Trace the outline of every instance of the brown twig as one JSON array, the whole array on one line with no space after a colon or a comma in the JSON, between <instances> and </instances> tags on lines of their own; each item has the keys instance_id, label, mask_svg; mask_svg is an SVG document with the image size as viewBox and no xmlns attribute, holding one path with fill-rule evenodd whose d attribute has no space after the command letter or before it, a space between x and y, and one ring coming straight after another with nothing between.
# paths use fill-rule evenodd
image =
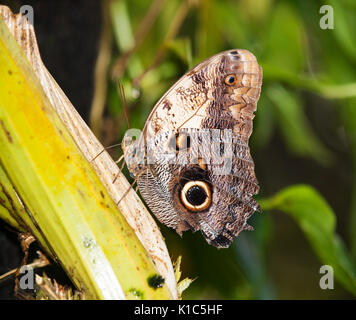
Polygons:
<instances>
[{"instance_id":1,"label":"brown twig","mask_svg":"<svg viewBox=\"0 0 356 320\"><path fill-rule=\"evenodd\" d=\"M162 7L166 0L155 0L151 5L149 9L138 27L134 35L134 43L131 48L122 53L115 63L112 69L112 78L115 79L119 78L122 73L125 69L127 65L128 61L130 57L137 49L142 43L148 33L151 29L157 17L160 12Z\"/></svg>"},{"instance_id":2,"label":"brown twig","mask_svg":"<svg viewBox=\"0 0 356 320\"><path fill-rule=\"evenodd\" d=\"M26 266L33 269L44 267L50 264L49 260L47 258L41 251L37 251L38 256L39 257L32 262L33 263L27 264L22 264L21 267ZM16 276L20 269L21 268L15 268L1 275L0 276L0 281L4 280L9 277L13 275Z\"/></svg>"},{"instance_id":3,"label":"brown twig","mask_svg":"<svg viewBox=\"0 0 356 320\"><path fill-rule=\"evenodd\" d=\"M36 240L32 234L28 234L20 233L18 237L21 243L21 248L24 254L23 261L22 259L21 267L27 264L29 252L29 248L32 243L36 241ZM15 294L17 293L19 286L19 281L20 269L22 268L17 268L17 270L15 276Z\"/></svg>"},{"instance_id":4,"label":"brown twig","mask_svg":"<svg viewBox=\"0 0 356 320\"><path fill-rule=\"evenodd\" d=\"M138 87L145 76L152 70L159 65L164 58L166 51L168 42L175 38L181 26L187 15L189 9L191 5L189 1L183 1L178 9L176 14L161 46L158 50L156 57L153 63L141 74L133 80L133 84Z\"/></svg>"}]
</instances>

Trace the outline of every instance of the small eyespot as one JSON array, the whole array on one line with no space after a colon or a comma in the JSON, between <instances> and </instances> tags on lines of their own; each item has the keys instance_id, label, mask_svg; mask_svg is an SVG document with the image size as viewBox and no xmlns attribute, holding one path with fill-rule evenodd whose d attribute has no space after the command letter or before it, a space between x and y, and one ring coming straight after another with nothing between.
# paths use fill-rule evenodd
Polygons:
<instances>
[{"instance_id":1,"label":"small eyespot","mask_svg":"<svg viewBox=\"0 0 356 320\"><path fill-rule=\"evenodd\" d=\"M198 181L190 181L185 184L181 192L181 200L184 206L189 210L194 212L198 212L206 209L210 206L211 202L211 191L209 185L205 182L196 180Z\"/></svg>"},{"instance_id":2,"label":"small eyespot","mask_svg":"<svg viewBox=\"0 0 356 320\"><path fill-rule=\"evenodd\" d=\"M176 147L177 151L187 149L191 148L190 147L190 136L184 133L181 133L176 136Z\"/></svg>"},{"instance_id":3,"label":"small eyespot","mask_svg":"<svg viewBox=\"0 0 356 320\"><path fill-rule=\"evenodd\" d=\"M225 84L229 85L230 86L235 84L237 80L235 75L231 74L232 75L228 75L225 79Z\"/></svg>"},{"instance_id":4,"label":"small eyespot","mask_svg":"<svg viewBox=\"0 0 356 320\"><path fill-rule=\"evenodd\" d=\"M184 132L182 133L176 133L171 136L168 140L167 146L171 151L175 150L176 151L189 150L191 143L190 135Z\"/></svg>"},{"instance_id":5,"label":"small eyespot","mask_svg":"<svg viewBox=\"0 0 356 320\"><path fill-rule=\"evenodd\" d=\"M202 170L206 171L204 170L207 170L207 166L206 163L203 158L199 157L197 163L198 161L198 165Z\"/></svg>"}]
</instances>

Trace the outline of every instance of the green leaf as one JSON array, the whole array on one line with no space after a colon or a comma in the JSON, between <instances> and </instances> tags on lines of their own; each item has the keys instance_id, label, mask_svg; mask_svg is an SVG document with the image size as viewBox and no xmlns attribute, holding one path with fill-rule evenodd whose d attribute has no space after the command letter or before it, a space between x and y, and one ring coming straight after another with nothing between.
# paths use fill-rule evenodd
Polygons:
<instances>
[{"instance_id":1,"label":"green leaf","mask_svg":"<svg viewBox=\"0 0 356 320\"><path fill-rule=\"evenodd\" d=\"M213 1L200 1L199 6L197 12L197 18L199 23L195 29L196 45L196 54L194 63L198 63L204 59L216 53L224 47L224 38L219 26L224 26L225 21L224 22L220 21L218 13L218 7L217 2ZM225 18L229 18L226 15Z\"/></svg>"},{"instance_id":2,"label":"green leaf","mask_svg":"<svg viewBox=\"0 0 356 320\"><path fill-rule=\"evenodd\" d=\"M263 147L267 145L270 141L275 127L275 118L274 109L272 104L270 100L262 93L260 99L258 103L258 108L256 113L256 117L254 121L254 128L253 133L251 137L251 144L255 147Z\"/></svg>"},{"instance_id":3,"label":"green leaf","mask_svg":"<svg viewBox=\"0 0 356 320\"><path fill-rule=\"evenodd\" d=\"M354 15L354 8L351 4L347 4L346 1L338 0L328 0L326 4L331 5L333 9L334 17L334 25L333 34L335 38L346 53L355 61L356 59L356 46L355 48L356 34L355 29L356 25Z\"/></svg>"},{"instance_id":4,"label":"green leaf","mask_svg":"<svg viewBox=\"0 0 356 320\"><path fill-rule=\"evenodd\" d=\"M239 44L232 47L247 48L249 31L248 29L244 27L243 18L235 3L229 2L215 1L213 11L214 9L214 18L216 19L216 23L214 26L215 29L219 28L219 32L221 37L229 40L233 43ZM200 27L203 28L203 26Z\"/></svg>"},{"instance_id":5,"label":"green leaf","mask_svg":"<svg viewBox=\"0 0 356 320\"><path fill-rule=\"evenodd\" d=\"M232 245L236 259L251 287L252 295L255 299L276 299L276 291L268 273L267 263L268 247L270 243L269 240L271 233L271 217L266 214L254 219L255 221L250 225L254 225L255 231L253 232L244 233L240 234L237 240Z\"/></svg>"},{"instance_id":6,"label":"green leaf","mask_svg":"<svg viewBox=\"0 0 356 320\"><path fill-rule=\"evenodd\" d=\"M336 219L333 210L318 192L310 186L306 185L296 185L284 189L271 198L259 202L264 210L279 210L289 215L295 220L302 230L309 241L314 251L318 256L322 263L333 267L336 279L342 284L345 289L356 295L356 269L351 260L346 250L342 241L335 232Z\"/></svg>"},{"instance_id":7,"label":"green leaf","mask_svg":"<svg viewBox=\"0 0 356 320\"><path fill-rule=\"evenodd\" d=\"M352 158L353 167L353 171L356 172L356 99L347 99L339 109L342 120L343 121L348 143L350 147L350 151ZM354 261L356 261L356 232L355 234L356 226L356 182L354 178L353 183L353 187L351 201L350 224L349 231L351 248Z\"/></svg>"},{"instance_id":8,"label":"green leaf","mask_svg":"<svg viewBox=\"0 0 356 320\"><path fill-rule=\"evenodd\" d=\"M313 158L321 164L328 165L332 160L332 154L325 148L320 140L315 134L303 110L302 104L297 95L287 90L283 87L279 85L275 85L264 88L268 97L273 103L276 108L277 115L278 120L283 136L290 151L300 156L309 157Z\"/></svg>"},{"instance_id":9,"label":"green leaf","mask_svg":"<svg viewBox=\"0 0 356 320\"><path fill-rule=\"evenodd\" d=\"M327 81L320 76L312 75L301 75L296 76L295 73L275 65L272 65L268 63L261 63L263 70L263 75L265 83L272 82L278 82L287 84L297 89L304 89L317 94L327 99L344 99L356 96L356 83L354 80L355 76L347 63L333 59L333 62L329 63L324 69L329 68L327 79Z\"/></svg>"},{"instance_id":10,"label":"green leaf","mask_svg":"<svg viewBox=\"0 0 356 320\"><path fill-rule=\"evenodd\" d=\"M191 40L188 38L177 38L172 40L167 43L167 48L171 50L175 54L185 63L191 68L193 67L192 58L192 53Z\"/></svg>"},{"instance_id":11,"label":"green leaf","mask_svg":"<svg viewBox=\"0 0 356 320\"><path fill-rule=\"evenodd\" d=\"M126 1L113 0L110 4L110 11L112 22L114 34L114 38L118 48L122 51L128 50L134 46L134 39L133 32L131 26L131 22L127 7ZM140 61L137 56L135 56L130 59L127 67L129 75L133 78L143 72L143 68Z\"/></svg>"},{"instance_id":12,"label":"green leaf","mask_svg":"<svg viewBox=\"0 0 356 320\"><path fill-rule=\"evenodd\" d=\"M297 72L302 70L305 64L306 54L304 36L303 24L293 8L285 2L280 2L274 11L272 19L270 22L270 27L265 38L266 48L266 54L265 61L273 65L281 65L283 68ZM287 40L293 39L293 41L289 41ZM280 40L285 39L285 42Z\"/></svg>"}]
</instances>

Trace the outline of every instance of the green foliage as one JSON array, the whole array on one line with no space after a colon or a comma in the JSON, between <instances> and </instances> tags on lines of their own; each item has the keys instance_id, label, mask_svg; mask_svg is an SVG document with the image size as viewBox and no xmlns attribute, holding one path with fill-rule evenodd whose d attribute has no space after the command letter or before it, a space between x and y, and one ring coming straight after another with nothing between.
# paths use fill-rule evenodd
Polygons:
<instances>
[{"instance_id":1,"label":"green foliage","mask_svg":"<svg viewBox=\"0 0 356 320\"><path fill-rule=\"evenodd\" d=\"M356 295L356 268L346 251L344 244L340 238L335 232L336 220L334 212L320 194L312 187L305 185L291 186L279 192L271 198L262 201L261 205L264 210L279 210L293 217L308 239L315 252L323 263L332 266L336 277L345 288Z\"/></svg>"},{"instance_id":2,"label":"green foliage","mask_svg":"<svg viewBox=\"0 0 356 320\"><path fill-rule=\"evenodd\" d=\"M270 18L269 24L264 41L264 45L266 49L265 54L265 59L264 61L272 65L283 66L283 68L296 73L297 74L304 70L306 62L305 49L305 41L304 27L299 16L297 14L293 7L286 2L284 2L277 6ZM281 39L293 39L293 41L281 41Z\"/></svg>"},{"instance_id":3,"label":"green foliage","mask_svg":"<svg viewBox=\"0 0 356 320\"><path fill-rule=\"evenodd\" d=\"M324 264L333 265L337 281L355 296L356 226L356 180L348 177L356 168L356 38L355 0L310 1L300 0L239 0L183 1L173 0L165 2L143 41L132 54L121 78L124 85L132 127L142 128L146 118L154 104L169 87L192 66L215 53L232 48L244 48L253 52L263 68L264 76L262 91L254 124L255 128L250 145L256 161L256 170L262 189L260 195L265 210L279 210L293 217L307 238L316 257ZM252 233L243 232L229 250L219 251L205 244L199 235L184 234L183 240L166 228L162 228L173 256L183 255L182 270L187 272L187 276L198 278L184 294L182 298L268 298L285 297L279 292L280 282L271 280L271 275L289 269L290 265L283 265L275 272L268 263L269 254L278 250L270 245L274 237L281 243L273 215L266 214L250 219L256 230ZM150 2L114 0L111 6L115 45L113 52L113 62L134 43L134 35L150 6ZM122 114L122 106L118 98L115 79L110 86L108 103L110 116L120 118L118 132L121 138L126 128ZM325 4L333 6L335 17L334 30L322 30L319 25L320 7ZM335 232L336 218L341 228L349 224L349 238L342 232L343 241ZM287 187L296 183L309 183L318 187L328 202L310 185ZM344 243L350 244L352 255L347 254ZM133 81L146 71L140 82ZM152 63L162 54L161 58L153 68ZM338 290L339 295L348 297L344 291ZM271 158L281 166L268 162ZM304 298L303 293L292 297ZM319 292L316 297L326 297ZM287 173L296 173L287 177ZM272 170L274 175L267 175Z\"/></svg>"},{"instance_id":4,"label":"green foliage","mask_svg":"<svg viewBox=\"0 0 356 320\"><path fill-rule=\"evenodd\" d=\"M279 126L286 141L287 147L296 154L302 156L309 156L322 164L329 164L332 158L330 153L323 145L319 139L314 133L312 128L303 110L303 106L298 95L291 91L287 90L281 86L277 85L271 85L266 88L266 95L272 102L276 109L277 119Z\"/></svg>"}]
</instances>

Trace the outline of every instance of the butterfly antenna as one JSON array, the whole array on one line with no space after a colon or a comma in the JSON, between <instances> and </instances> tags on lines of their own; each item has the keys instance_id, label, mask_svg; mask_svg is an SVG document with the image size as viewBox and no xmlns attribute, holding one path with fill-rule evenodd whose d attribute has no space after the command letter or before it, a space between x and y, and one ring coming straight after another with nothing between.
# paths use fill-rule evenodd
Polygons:
<instances>
[{"instance_id":1,"label":"butterfly antenna","mask_svg":"<svg viewBox=\"0 0 356 320\"><path fill-rule=\"evenodd\" d=\"M123 109L126 121L129 129L130 129L129 117L128 112L126 100L124 89L124 88L119 78L118 83L118 85L121 99L123 104Z\"/></svg>"},{"instance_id":2,"label":"butterfly antenna","mask_svg":"<svg viewBox=\"0 0 356 320\"><path fill-rule=\"evenodd\" d=\"M123 108L125 116L126 121L128 125L128 128L130 128L128 112L127 107L125 95L124 90L124 88L119 79L118 81L118 86L120 94L121 99L123 104ZM97 154L91 161L93 161L100 155L105 151L109 149L114 147L121 146L122 143L117 143L119 144L116 144L106 147Z\"/></svg>"}]
</instances>

